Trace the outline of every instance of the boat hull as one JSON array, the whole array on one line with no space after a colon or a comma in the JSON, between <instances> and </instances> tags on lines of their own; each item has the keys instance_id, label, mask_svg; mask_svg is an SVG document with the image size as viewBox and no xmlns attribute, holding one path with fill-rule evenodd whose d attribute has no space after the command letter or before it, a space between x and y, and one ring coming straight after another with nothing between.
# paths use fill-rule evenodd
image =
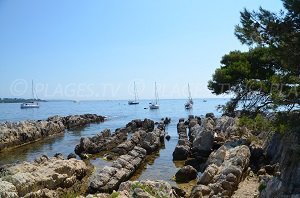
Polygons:
<instances>
[{"instance_id":1,"label":"boat hull","mask_svg":"<svg viewBox=\"0 0 300 198\"><path fill-rule=\"evenodd\" d=\"M192 103L186 103L185 105L185 109L192 109L193 105Z\"/></svg>"},{"instance_id":2,"label":"boat hull","mask_svg":"<svg viewBox=\"0 0 300 198\"><path fill-rule=\"evenodd\" d=\"M159 105L155 104L153 104L148 107L151 109L159 109Z\"/></svg>"},{"instance_id":3,"label":"boat hull","mask_svg":"<svg viewBox=\"0 0 300 198\"><path fill-rule=\"evenodd\" d=\"M137 101L128 101L128 104L131 105L136 105L140 103Z\"/></svg>"},{"instance_id":4,"label":"boat hull","mask_svg":"<svg viewBox=\"0 0 300 198\"><path fill-rule=\"evenodd\" d=\"M22 103L20 107L21 107L21 109L35 108L39 108L39 104L37 103Z\"/></svg>"}]
</instances>

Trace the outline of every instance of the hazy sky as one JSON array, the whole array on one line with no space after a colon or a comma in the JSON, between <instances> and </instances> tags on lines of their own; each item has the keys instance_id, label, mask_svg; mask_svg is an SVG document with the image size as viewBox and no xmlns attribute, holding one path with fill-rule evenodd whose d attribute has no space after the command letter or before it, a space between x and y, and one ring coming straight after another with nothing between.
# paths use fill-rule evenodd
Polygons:
<instances>
[{"instance_id":1,"label":"hazy sky","mask_svg":"<svg viewBox=\"0 0 300 198\"><path fill-rule=\"evenodd\" d=\"M157 81L160 98L187 98L187 83L190 83L193 98L213 96L207 88L207 82L217 67L222 56L232 50L247 50L246 46L242 46L234 35L234 26L239 23L239 13L244 7L257 10L259 6L276 11L282 8L281 0L213 0L209 1L199 0L92 0L85 1L63 0L0 0L0 67L1 71L0 86L0 97L31 97L31 79L35 81L35 89L40 99L127 99L132 98L132 85L135 80L140 98L153 98L154 92L154 82Z\"/></svg>"}]
</instances>

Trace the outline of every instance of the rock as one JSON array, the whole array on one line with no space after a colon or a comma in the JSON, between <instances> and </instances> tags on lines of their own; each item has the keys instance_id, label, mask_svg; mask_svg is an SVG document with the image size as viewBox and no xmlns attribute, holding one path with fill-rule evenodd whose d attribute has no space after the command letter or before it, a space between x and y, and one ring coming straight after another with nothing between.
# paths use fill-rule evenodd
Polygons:
<instances>
[{"instance_id":1,"label":"rock","mask_svg":"<svg viewBox=\"0 0 300 198\"><path fill-rule=\"evenodd\" d=\"M182 197L186 197L186 192L183 190L177 187L173 186L172 187L172 188L175 192L177 196Z\"/></svg>"},{"instance_id":2,"label":"rock","mask_svg":"<svg viewBox=\"0 0 300 198\"><path fill-rule=\"evenodd\" d=\"M266 174L266 170L263 168L261 168L257 173L257 175L265 175Z\"/></svg>"},{"instance_id":3,"label":"rock","mask_svg":"<svg viewBox=\"0 0 300 198\"><path fill-rule=\"evenodd\" d=\"M62 153L57 153L53 156L55 157L59 159L65 160L64 159L64 157Z\"/></svg>"},{"instance_id":4,"label":"rock","mask_svg":"<svg viewBox=\"0 0 300 198\"><path fill-rule=\"evenodd\" d=\"M197 185L195 186L194 186L191 192L191 193L190 197L193 198L203 198L201 197L206 196L210 194L211 190L208 186L202 185Z\"/></svg>"},{"instance_id":5,"label":"rock","mask_svg":"<svg viewBox=\"0 0 300 198\"><path fill-rule=\"evenodd\" d=\"M30 143L41 139L47 137L61 133L63 133L65 128L62 122L42 121L21 121L23 122L18 122L12 123L10 122L0 123L0 129L1 133L0 140L0 151L4 150L5 149L23 145L24 144Z\"/></svg>"},{"instance_id":6,"label":"rock","mask_svg":"<svg viewBox=\"0 0 300 198\"><path fill-rule=\"evenodd\" d=\"M192 130L196 130L194 133L196 134L195 138L193 142L193 148L195 148L199 151L201 152L210 153L212 149L213 145L214 138L213 133L213 131L210 131L203 128L197 127L197 124L196 126L192 128Z\"/></svg>"},{"instance_id":7,"label":"rock","mask_svg":"<svg viewBox=\"0 0 300 198\"><path fill-rule=\"evenodd\" d=\"M205 165L205 163L207 160L207 158L199 157L195 158L191 158L186 160L185 162L185 166L188 165L192 166L194 168L198 171L202 172L204 171L202 171Z\"/></svg>"},{"instance_id":8,"label":"rock","mask_svg":"<svg viewBox=\"0 0 300 198\"><path fill-rule=\"evenodd\" d=\"M280 176L273 177L268 181L265 182L265 189L261 191L260 197L264 198L265 197L300 197L300 168L299 151L300 139L298 133L285 133L283 134L275 133L272 137L267 147L267 157L271 163L279 163L279 167L275 168L274 169L280 169L275 171L280 172ZM274 172L272 167L264 167L271 170L268 171ZM299 115L296 116L299 118Z\"/></svg>"},{"instance_id":9,"label":"rock","mask_svg":"<svg viewBox=\"0 0 300 198\"><path fill-rule=\"evenodd\" d=\"M154 121L153 121L149 119L144 119L143 123L142 124L142 128L148 132L150 132L154 130Z\"/></svg>"},{"instance_id":10,"label":"rock","mask_svg":"<svg viewBox=\"0 0 300 198\"><path fill-rule=\"evenodd\" d=\"M207 118L210 118L215 119L215 117L214 113L208 113L204 116Z\"/></svg>"},{"instance_id":11,"label":"rock","mask_svg":"<svg viewBox=\"0 0 300 198\"><path fill-rule=\"evenodd\" d=\"M112 167L105 166L104 168L94 175L92 176L88 191L91 193L102 192L106 193L110 193L114 190L117 190L120 184L125 181L129 179L130 177L142 163L146 157L146 150L140 147L134 147L134 149L127 154L121 156L112 163Z\"/></svg>"},{"instance_id":12,"label":"rock","mask_svg":"<svg viewBox=\"0 0 300 198\"><path fill-rule=\"evenodd\" d=\"M79 127L82 127L86 125L91 123L102 122L104 121L105 117L96 115L97 114L84 114L82 115L74 115L66 116L64 119L64 125L65 125L67 129L71 129ZM51 118L47 119L50 120L51 120Z\"/></svg>"},{"instance_id":13,"label":"rock","mask_svg":"<svg viewBox=\"0 0 300 198\"><path fill-rule=\"evenodd\" d=\"M107 153L108 154L104 154L103 158L107 160L113 160L113 156L112 155Z\"/></svg>"},{"instance_id":14,"label":"rock","mask_svg":"<svg viewBox=\"0 0 300 198\"><path fill-rule=\"evenodd\" d=\"M76 155L74 153L70 153L67 157L67 159L72 159L72 158L76 159Z\"/></svg>"},{"instance_id":15,"label":"rock","mask_svg":"<svg viewBox=\"0 0 300 198\"><path fill-rule=\"evenodd\" d=\"M183 167L177 172L175 176L176 180L176 182L185 183L186 183L197 178L197 170L191 166L188 165Z\"/></svg>"},{"instance_id":16,"label":"rock","mask_svg":"<svg viewBox=\"0 0 300 198\"><path fill-rule=\"evenodd\" d=\"M201 176L198 182L200 184L206 185L210 183L213 179L216 174L218 173L219 169L216 165L212 164L209 166L208 166Z\"/></svg>"},{"instance_id":17,"label":"rock","mask_svg":"<svg viewBox=\"0 0 300 198\"><path fill-rule=\"evenodd\" d=\"M101 151L106 151L116 147L119 144L123 142L127 139L128 130L124 128L120 129L117 129L114 134L111 134L110 130L108 129L103 130L101 133L89 138L90 137L84 137L80 139L80 143L75 147L75 153L81 156L84 154L95 154L100 152Z\"/></svg>"},{"instance_id":18,"label":"rock","mask_svg":"<svg viewBox=\"0 0 300 198\"><path fill-rule=\"evenodd\" d=\"M85 163L83 161L74 159L66 160L61 159L56 157L50 158L42 157L41 160L36 160L36 162L28 163L30 162L25 162L7 167L5 169L7 175L0 180L0 186L4 184L4 188L0 188L0 195L10 193L12 197L39 197L36 195L42 195L50 188L59 192L77 189L77 185L82 185L82 183L85 179L88 174L89 170ZM17 194L17 196L13 195Z\"/></svg>"},{"instance_id":19,"label":"rock","mask_svg":"<svg viewBox=\"0 0 300 198\"><path fill-rule=\"evenodd\" d=\"M170 135L166 135L166 137L165 137L168 142L171 138L171 136Z\"/></svg>"},{"instance_id":20,"label":"rock","mask_svg":"<svg viewBox=\"0 0 300 198\"><path fill-rule=\"evenodd\" d=\"M146 197L144 198L153 197L164 197L173 198L178 197L178 196L175 191L170 184L164 181L151 181L148 180L144 181L131 181L123 182L120 186L118 192L127 192L125 193L132 196L130 197Z\"/></svg>"},{"instance_id":21,"label":"rock","mask_svg":"<svg viewBox=\"0 0 300 198\"><path fill-rule=\"evenodd\" d=\"M177 130L179 138L178 141L177 145L173 153L173 160L186 160L188 157L190 153L190 143L188 139L187 133L187 129L185 124L183 123L185 122L180 121L177 125Z\"/></svg>"},{"instance_id":22,"label":"rock","mask_svg":"<svg viewBox=\"0 0 300 198\"><path fill-rule=\"evenodd\" d=\"M231 196L234 191L236 190L238 185L243 179L247 173L249 163L250 159L250 150L247 146L243 145L242 146L238 146L234 148L230 147L222 146L216 151L212 153L207 161L208 166L203 173L199 180L198 184L208 185L211 190L210 195L211 196L215 195L220 196Z\"/></svg>"},{"instance_id":23,"label":"rock","mask_svg":"<svg viewBox=\"0 0 300 198\"><path fill-rule=\"evenodd\" d=\"M177 145L179 146L176 146L174 151L172 155L173 155L173 159L174 161L181 160L186 160L188 158L189 154L189 149L191 149L187 146L181 145Z\"/></svg>"},{"instance_id":24,"label":"rock","mask_svg":"<svg viewBox=\"0 0 300 198\"><path fill-rule=\"evenodd\" d=\"M7 198L19 198L18 193L15 186L11 183L6 181L2 181L1 177L0 179L0 197Z\"/></svg>"},{"instance_id":25,"label":"rock","mask_svg":"<svg viewBox=\"0 0 300 198\"><path fill-rule=\"evenodd\" d=\"M1 133L0 140L0 151L8 148L12 148L18 146L22 146L22 145L37 141L47 137L62 133L67 129L77 126L83 126L89 123L94 122L100 122L104 121L104 117L93 114L85 114L83 115L79 115L63 117L57 116L50 117L46 120L29 121L13 122L8 122L0 123L0 129Z\"/></svg>"}]
</instances>

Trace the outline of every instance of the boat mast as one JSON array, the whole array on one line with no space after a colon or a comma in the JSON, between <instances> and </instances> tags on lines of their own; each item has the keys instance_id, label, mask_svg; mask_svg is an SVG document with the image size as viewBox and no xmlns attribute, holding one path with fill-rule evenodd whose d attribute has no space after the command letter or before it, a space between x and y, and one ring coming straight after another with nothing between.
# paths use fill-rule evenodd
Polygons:
<instances>
[{"instance_id":1,"label":"boat mast","mask_svg":"<svg viewBox=\"0 0 300 198\"><path fill-rule=\"evenodd\" d=\"M136 85L134 81L134 89L135 99L135 103L137 100L137 94Z\"/></svg>"},{"instance_id":2,"label":"boat mast","mask_svg":"<svg viewBox=\"0 0 300 198\"><path fill-rule=\"evenodd\" d=\"M158 97L157 88L156 81L155 83L155 104L158 104Z\"/></svg>"},{"instance_id":3,"label":"boat mast","mask_svg":"<svg viewBox=\"0 0 300 198\"><path fill-rule=\"evenodd\" d=\"M34 84L33 86L33 79L32 81L32 100L34 101L35 100L34 96L34 92L33 88Z\"/></svg>"}]
</instances>

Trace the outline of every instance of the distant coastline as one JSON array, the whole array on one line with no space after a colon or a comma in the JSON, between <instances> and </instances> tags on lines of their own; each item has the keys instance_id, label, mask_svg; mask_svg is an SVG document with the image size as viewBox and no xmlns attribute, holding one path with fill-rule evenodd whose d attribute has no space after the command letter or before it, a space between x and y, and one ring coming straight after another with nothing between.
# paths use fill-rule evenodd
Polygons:
<instances>
[{"instance_id":1,"label":"distant coastline","mask_svg":"<svg viewBox=\"0 0 300 198\"><path fill-rule=\"evenodd\" d=\"M31 99L15 98L14 98L0 98L0 103L20 103L29 102L33 100ZM34 101L43 102L48 102L45 100L37 99Z\"/></svg>"}]
</instances>

